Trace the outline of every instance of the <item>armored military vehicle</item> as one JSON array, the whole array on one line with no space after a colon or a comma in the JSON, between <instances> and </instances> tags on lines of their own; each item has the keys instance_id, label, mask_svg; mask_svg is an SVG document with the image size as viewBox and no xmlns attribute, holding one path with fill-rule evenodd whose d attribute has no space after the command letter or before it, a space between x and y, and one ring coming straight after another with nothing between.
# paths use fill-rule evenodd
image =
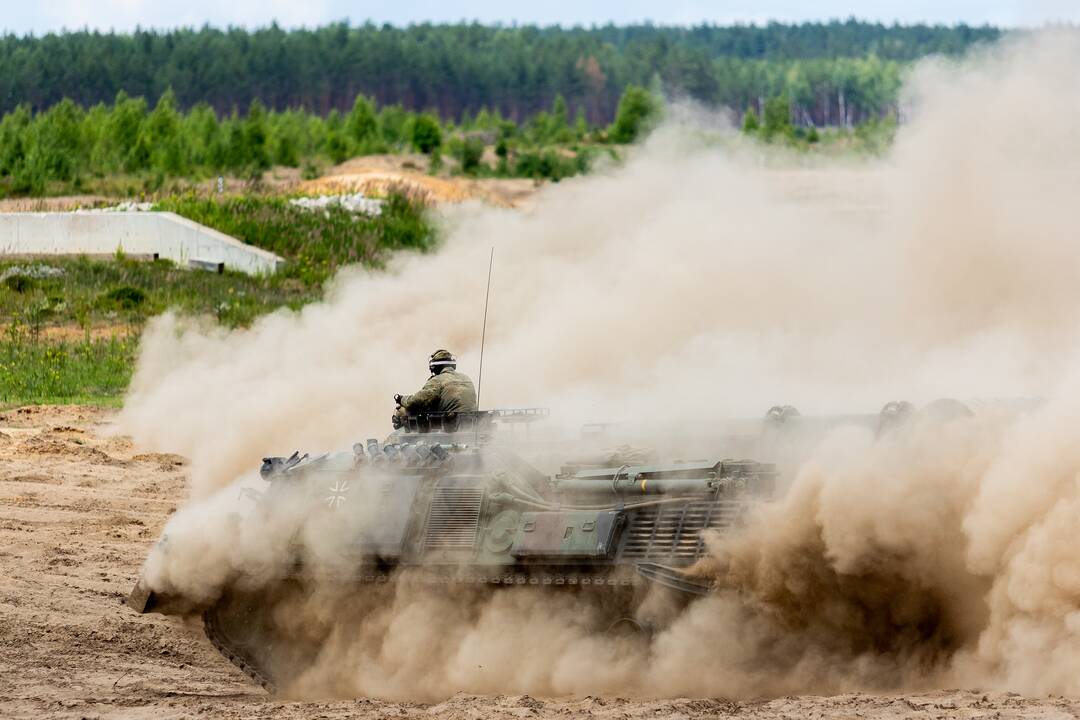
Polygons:
<instances>
[{"instance_id":1,"label":"armored military vehicle","mask_svg":"<svg viewBox=\"0 0 1080 720\"><path fill-rule=\"evenodd\" d=\"M617 599L606 621L614 627L635 627L634 604L653 587L687 599L710 590L708 581L687 570L704 555L706 530L722 531L737 524L749 505L772 494L776 471L771 464L719 457L693 461L657 462L650 454L625 447L566 459L554 474L545 474L523 459L520 450L530 442L517 430L546 414L541 410L500 410L410 417L386 441L368 440L347 452L313 457L298 454L264 459L260 473L264 484L241 523L263 523L276 506L287 506L316 519L321 532L336 537L332 552L315 556L299 541L274 582L255 585L238 576L216 598L178 598L141 580L127 601L139 612L202 613L206 634L221 652L267 688L283 685L302 652L282 641L271 606L282 592L303 593L310 583L331 581L363 587L391 583L406 571L412 580L443 585L504 586L546 586L556 591L606 593ZM169 538L164 537L155 552L170 553Z\"/></svg>"}]
</instances>

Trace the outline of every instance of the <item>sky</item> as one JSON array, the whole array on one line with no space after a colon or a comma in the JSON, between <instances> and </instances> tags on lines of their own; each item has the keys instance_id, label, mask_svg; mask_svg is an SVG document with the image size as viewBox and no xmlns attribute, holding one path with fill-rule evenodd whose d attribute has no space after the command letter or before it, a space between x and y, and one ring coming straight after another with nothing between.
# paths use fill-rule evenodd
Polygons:
<instances>
[{"instance_id":1,"label":"sky","mask_svg":"<svg viewBox=\"0 0 1080 720\"><path fill-rule=\"evenodd\" d=\"M351 2L344 0L170 0L0 0L0 31L41 34L62 29L91 29L129 31L137 26L159 28L202 25L259 27L274 21L285 27L314 26L345 19L356 25L366 21L402 25L421 22L447 22L466 21L579 25L644 21L667 24L803 21L856 18L883 22L986 23L1009 27L1033 26L1060 21L1080 23L1080 0L835 0L552 0L457 0L411 0Z\"/></svg>"}]
</instances>

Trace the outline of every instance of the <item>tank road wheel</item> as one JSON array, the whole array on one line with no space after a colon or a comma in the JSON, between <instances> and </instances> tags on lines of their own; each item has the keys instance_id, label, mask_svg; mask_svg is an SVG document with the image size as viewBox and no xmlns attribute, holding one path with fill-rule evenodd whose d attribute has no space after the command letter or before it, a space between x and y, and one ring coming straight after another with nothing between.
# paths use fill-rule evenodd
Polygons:
<instances>
[{"instance_id":1,"label":"tank road wheel","mask_svg":"<svg viewBox=\"0 0 1080 720\"><path fill-rule=\"evenodd\" d=\"M301 589L297 584L271 592L229 591L203 614L205 633L215 647L229 660L270 693L286 687L299 671L313 663L318 650L318 643L312 639L299 637L279 624L279 618L291 614L286 612L276 612L283 602L300 598Z\"/></svg>"}]
</instances>

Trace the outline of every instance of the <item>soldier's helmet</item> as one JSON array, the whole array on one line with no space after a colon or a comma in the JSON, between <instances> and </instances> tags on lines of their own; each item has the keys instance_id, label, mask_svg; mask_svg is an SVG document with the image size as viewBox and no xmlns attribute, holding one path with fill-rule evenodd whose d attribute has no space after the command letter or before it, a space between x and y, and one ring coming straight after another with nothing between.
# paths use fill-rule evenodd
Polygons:
<instances>
[{"instance_id":1,"label":"soldier's helmet","mask_svg":"<svg viewBox=\"0 0 1080 720\"><path fill-rule=\"evenodd\" d=\"M440 349L433 352L429 358L429 369L432 374L437 374L446 368L456 369L456 358L448 351L444 349Z\"/></svg>"}]
</instances>

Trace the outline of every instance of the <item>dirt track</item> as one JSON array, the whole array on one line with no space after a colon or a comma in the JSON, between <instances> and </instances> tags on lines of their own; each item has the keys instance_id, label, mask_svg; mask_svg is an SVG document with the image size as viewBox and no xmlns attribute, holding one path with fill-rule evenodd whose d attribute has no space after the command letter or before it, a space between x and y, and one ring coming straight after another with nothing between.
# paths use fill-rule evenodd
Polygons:
<instances>
[{"instance_id":1,"label":"dirt track","mask_svg":"<svg viewBox=\"0 0 1080 720\"><path fill-rule=\"evenodd\" d=\"M0 717L405 717L557 717L642 718L647 717L862 718L1071 718L1080 717L1080 700L1031 699L1009 694L968 691L942 691L903 696L852 695L786 698L756 702L732 702L721 699L630 700L615 698L537 699L526 696L498 697L456 696L436 705L365 700L325 702L284 702L268 696L217 654L203 636L198 623L134 614L121 603L134 581L143 558L170 513L185 498L185 460L175 455L139 454L126 439L108 437L109 412L85 408L24 408L0 414Z\"/></svg>"}]
</instances>

